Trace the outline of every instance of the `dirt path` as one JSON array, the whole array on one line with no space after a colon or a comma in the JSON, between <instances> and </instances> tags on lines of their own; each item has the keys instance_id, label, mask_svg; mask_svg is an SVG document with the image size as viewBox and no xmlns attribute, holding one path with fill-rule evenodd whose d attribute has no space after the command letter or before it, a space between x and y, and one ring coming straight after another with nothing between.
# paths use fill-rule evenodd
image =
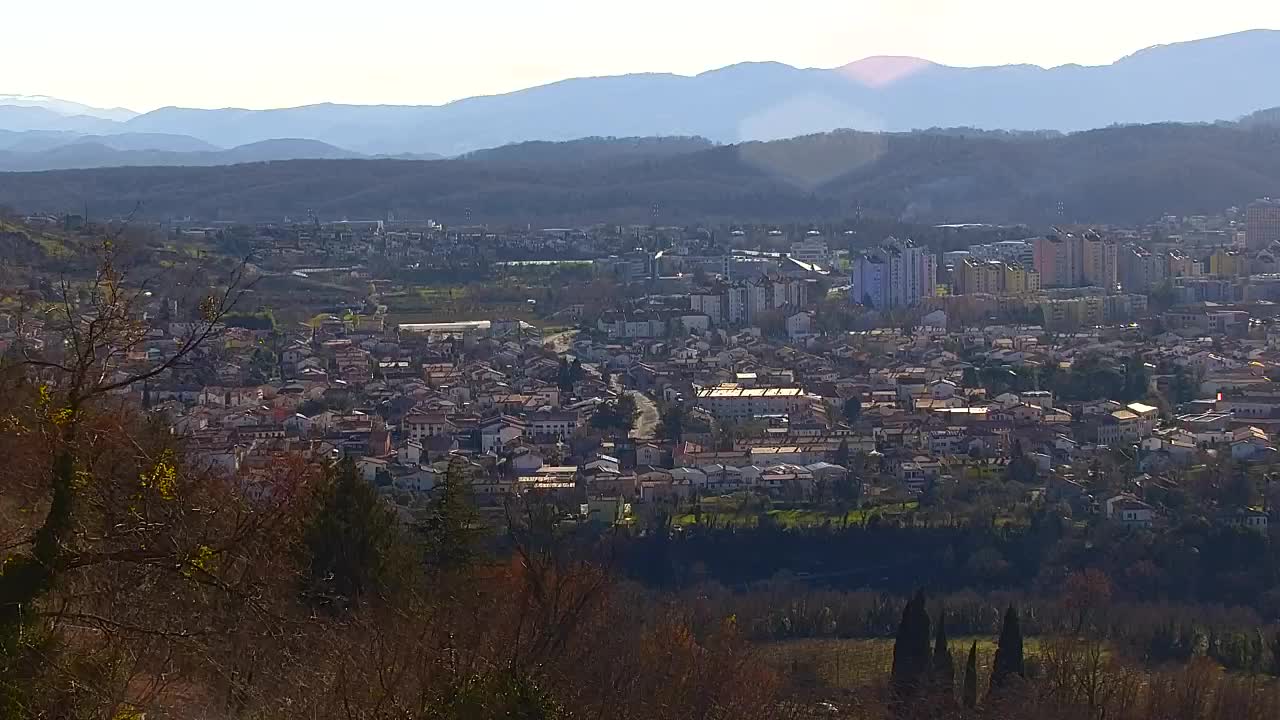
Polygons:
<instances>
[{"instance_id":1,"label":"dirt path","mask_svg":"<svg viewBox=\"0 0 1280 720\"><path fill-rule=\"evenodd\" d=\"M631 396L635 401L638 411L638 415L635 425L629 435L632 439L645 441L654 439L660 418L656 405L648 396L641 392L631 391Z\"/></svg>"}]
</instances>

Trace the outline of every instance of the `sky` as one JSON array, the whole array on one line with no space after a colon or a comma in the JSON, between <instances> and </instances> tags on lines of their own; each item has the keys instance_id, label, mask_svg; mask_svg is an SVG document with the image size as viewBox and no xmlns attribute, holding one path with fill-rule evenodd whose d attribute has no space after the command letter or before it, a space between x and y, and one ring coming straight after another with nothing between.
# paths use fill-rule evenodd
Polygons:
<instances>
[{"instance_id":1,"label":"sky","mask_svg":"<svg viewBox=\"0 0 1280 720\"><path fill-rule=\"evenodd\" d=\"M143 112L163 106L271 108L326 102L369 104L437 104L464 97L510 91L571 77L653 71L692 74L744 61L774 60L801 67L835 67L872 55L909 55L957 66L1028 63L1049 67L1067 63L1105 64L1145 47L1257 28L1280 28L1280 3L1273 0L1076 0L1070 3L1039 0L657 0L625 3L605 0L220 0L211 3L192 0L8 0L5 4L4 62L0 62L0 93L42 94L102 107L124 107Z\"/></svg>"}]
</instances>

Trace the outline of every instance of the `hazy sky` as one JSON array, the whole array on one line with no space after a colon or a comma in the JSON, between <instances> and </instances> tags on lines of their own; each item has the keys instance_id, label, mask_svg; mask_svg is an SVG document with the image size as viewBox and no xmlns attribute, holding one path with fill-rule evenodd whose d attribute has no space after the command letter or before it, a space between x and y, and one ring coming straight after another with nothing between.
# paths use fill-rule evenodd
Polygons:
<instances>
[{"instance_id":1,"label":"hazy sky","mask_svg":"<svg viewBox=\"0 0 1280 720\"><path fill-rule=\"evenodd\" d=\"M0 93L46 94L100 106L125 106L142 112L161 106L265 108L324 102L423 104L512 90L574 76L656 71L691 74L745 60L777 60L798 66L831 68L873 54L913 55L952 65L1107 63L1143 47L1249 29L1280 27L1280 3L1275 0L1077 0L1071 3L1042 0L654 0L626 3L609 0L238 0L30 0L6 0L3 60L0 64Z\"/></svg>"}]
</instances>

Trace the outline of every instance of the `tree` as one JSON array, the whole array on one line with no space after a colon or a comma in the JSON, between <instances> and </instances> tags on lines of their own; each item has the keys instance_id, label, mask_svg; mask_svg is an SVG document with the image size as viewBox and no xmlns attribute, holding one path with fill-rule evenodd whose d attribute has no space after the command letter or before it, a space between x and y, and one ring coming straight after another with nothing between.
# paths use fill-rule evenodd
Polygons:
<instances>
[{"instance_id":1,"label":"tree","mask_svg":"<svg viewBox=\"0 0 1280 720\"><path fill-rule=\"evenodd\" d=\"M1009 685L1013 677L1024 677L1023 640L1017 611L1011 604L1006 611L992 668L990 691L995 693Z\"/></svg>"},{"instance_id":2,"label":"tree","mask_svg":"<svg viewBox=\"0 0 1280 720\"><path fill-rule=\"evenodd\" d=\"M976 708L977 704L977 666L976 641L973 641L968 655L963 682L962 697L962 703L965 708L971 710Z\"/></svg>"},{"instance_id":3,"label":"tree","mask_svg":"<svg viewBox=\"0 0 1280 720\"><path fill-rule=\"evenodd\" d=\"M396 519L372 485L361 479L351 458L344 458L328 470L325 486L318 496L317 510L305 535L305 542L309 557L309 593L323 604L341 609L358 606L363 597L384 590L392 574L392 551L397 539Z\"/></svg>"},{"instance_id":4,"label":"tree","mask_svg":"<svg viewBox=\"0 0 1280 720\"><path fill-rule=\"evenodd\" d=\"M454 455L450 460L443 482L437 487L422 519L417 523L416 528L423 541L424 558L428 568L437 571L457 571L471 566L478 558L479 515L470 498L470 469L464 457Z\"/></svg>"},{"instance_id":5,"label":"tree","mask_svg":"<svg viewBox=\"0 0 1280 720\"><path fill-rule=\"evenodd\" d=\"M1083 632L1091 614L1107 605L1111 597L1111 584L1107 575L1098 569L1089 568L1071 573L1065 581L1062 593L1064 606L1075 614L1076 618L1074 631L1078 635Z\"/></svg>"},{"instance_id":6,"label":"tree","mask_svg":"<svg viewBox=\"0 0 1280 720\"><path fill-rule=\"evenodd\" d=\"M850 451L847 439L843 437L834 456L834 464L847 468L850 461Z\"/></svg>"},{"instance_id":7,"label":"tree","mask_svg":"<svg viewBox=\"0 0 1280 720\"><path fill-rule=\"evenodd\" d=\"M926 602L923 590L918 590L904 608L895 639L890 682L894 692L897 696L905 698L917 693L930 667L930 644L929 617L925 606Z\"/></svg>"},{"instance_id":8,"label":"tree","mask_svg":"<svg viewBox=\"0 0 1280 720\"><path fill-rule=\"evenodd\" d=\"M214 335L245 289L243 264L228 276L224 291L210 293L199 305L199 318L165 358L139 369L123 373L129 355L147 342L148 332L140 307L145 300L146 282L134 283L117 264L119 233L99 243L98 265L88 286L89 305L80 305L70 281L62 281L58 313L48 314L53 320L46 328L64 337L60 347L39 355L22 346L20 367L52 380L39 383L31 418L34 430L48 440L46 464L28 483L44 497L32 498L32 507L45 507L27 538L9 546L10 552L0 570L0 697L7 691L7 671L25 637L22 629L35 621L41 602L70 571L107 564L122 556L145 558L140 563L172 561L167 552L161 560L156 547L113 548L113 552L102 552L109 542L145 542L149 530L167 526L158 523L135 531L132 522L119 521L106 536L91 530L89 518L97 519L88 503L101 490L88 470L93 460L85 425L93 421L97 404L105 398L156 377L180 365ZM138 458L146 465L141 478L109 477L112 495L137 485L166 501L175 498L178 472L172 451L159 450L153 456ZM132 519L145 519L137 508L129 514ZM125 526L132 535L116 536ZM18 338L28 336L19 327Z\"/></svg>"},{"instance_id":9,"label":"tree","mask_svg":"<svg viewBox=\"0 0 1280 720\"><path fill-rule=\"evenodd\" d=\"M633 427L637 410L635 400L629 395L624 395L612 402L601 403L596 409L591 418L590 422L592 427L602 431L624 434L628 433Z\"/></svg>"},{"instance_id":10,"label":"tree","mask_svg":"<svg viewBox=\"0 0 1280 720\"><path fill-rule=\"evenodd\" d=\"M856 423L860 417L862 409L862 405L860 399L856 396L852 396L845 401L843 407L843 414L846 420L850 423Z\"/></svg>"},{"instance_id":11,"label":"tree","mask_svg":"<svg viewBox=\"0 0 1280 720\"><path fill-rule=\"evenodd\" d=\"M945 611L939 607L931 666L931 673L938 688L954 701L954 661L949 646L945 629Z\"/></svg>"},{"instance_id":12,"label":"tree","mask_svg":"<svg viewBox=\"0 0 1280 720\"><path fill-rule=\"evenodd\" d=\"M683 408L675 404L670 404L661 413L659 426L656 433L660 436L677 443L682 441L684 430L684 413Z\"/></svg>"},{"instance_id":13,"label":"tree","mask_svg":"<svg viewBox=\"0 0 1280 720\"><path fill-rule=\"evenodd\" d=\"M1031 483L1035 481L1038 469L1035 462L1022 451L1020 447L1016 447L1007 468L1007 476L1010 481L1022 483Z\"/></svg>"},{"instance_id":14,"label":"tree","mask_svg":"<svg viewBox=\"0 0 1280 720\"><path fill-rule=\"evenodd\" d=\"M559 361L559 366L557 376L557 385L561 392L566 395L572 394L574 387L574 379L572 369L566 357L562 356Z\"/></svg>"}]
</instances>

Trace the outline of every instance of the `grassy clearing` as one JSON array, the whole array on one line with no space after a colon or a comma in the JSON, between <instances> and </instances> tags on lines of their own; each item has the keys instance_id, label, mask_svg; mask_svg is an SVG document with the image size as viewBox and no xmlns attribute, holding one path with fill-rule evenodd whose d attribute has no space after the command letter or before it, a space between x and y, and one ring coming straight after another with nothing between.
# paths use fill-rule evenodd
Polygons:
<instances>
[{"instance_id":1,"label":"grassy clearing","mask_svg":"<svg viewBox=\"0 0 1280 720\"><path fill-rule=\"evenodd\" d=\"M907 502L849 511L843 515L825 508L796 508L770 509L765 514L773 524L786 528L815 527L826 525L859 525L868 521L874 516L891 517L912 513L918 509L918 501ZM674 523L681 526L702 524L729 527L747 528L758 526L760 514L757 508L751 507L736 499L707 498L701 501L701 514L690 511L674 516Z\"/></svg>"}]
</instances>

